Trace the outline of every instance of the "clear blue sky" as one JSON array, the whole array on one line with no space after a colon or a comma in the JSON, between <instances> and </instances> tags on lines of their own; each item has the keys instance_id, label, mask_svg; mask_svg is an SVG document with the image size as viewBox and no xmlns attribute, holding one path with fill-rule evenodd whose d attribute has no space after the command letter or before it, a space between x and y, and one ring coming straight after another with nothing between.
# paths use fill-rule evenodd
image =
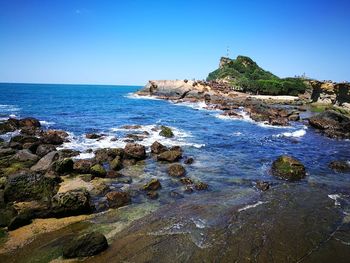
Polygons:
<instances>
[{"instance_id":1,"label":"clear blue sky","mask_svg":"<svg viewBox=\"0 0 350 263\"><path fill-rule=\"evenodd\" d=\"M240 54L250 56L262 67L282 77L305 73L309 76L319 79L350 80L350 1L333 0L277 1L205 1L182 1L178 0L148 1L127 0L121 1L86 1L80 0L34 1L0 0L0 82L72 83L125 84L143 85L148 79L180 79L189 78L204 79L210 71L217 68L220 57L226 54L226 46L230 47L230 56L235 57Z\"/></svg>"}]
</instances>

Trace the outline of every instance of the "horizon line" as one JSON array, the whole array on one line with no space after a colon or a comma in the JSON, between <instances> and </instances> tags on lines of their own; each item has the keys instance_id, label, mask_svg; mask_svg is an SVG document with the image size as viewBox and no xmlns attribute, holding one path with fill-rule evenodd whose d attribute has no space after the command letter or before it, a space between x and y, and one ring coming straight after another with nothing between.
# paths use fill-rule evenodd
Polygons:
<instances>
[{"instance_id":1,"label":"horizon line","mask_svg":"<svg viewBox=\"0 0 350 263\"><path fill-rule=\"evenodd\" d=\"M81 85L88 86L86 85L93 86L132 86L136 87L145 86L143 85L138 85L120 84L106 84L88 83L56 83L38 82L4 82L0 81L0 84L21 84L38 85L77 85L75 86Z\"/></svg>"}]
</instances>

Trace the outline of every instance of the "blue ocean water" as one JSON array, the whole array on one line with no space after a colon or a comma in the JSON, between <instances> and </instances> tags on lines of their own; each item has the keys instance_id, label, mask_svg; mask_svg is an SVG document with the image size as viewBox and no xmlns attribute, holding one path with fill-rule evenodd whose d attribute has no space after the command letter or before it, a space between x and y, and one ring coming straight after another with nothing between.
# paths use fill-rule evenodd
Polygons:
<instances>
[{"instance_id":1,"label":"blue ocean water","mask_svg":"<svg viewBox=\"0 0 350 263\"><path fill-rule=\"evenodd\" d=\"M141 143L148 146L156 139L168 145L181 145L184 149L186 155L194 157L195 163L188 169L188 173L209 183L212 191L219 191L223 188L232 187L251 187L251 182L255 180L264 180L277 183L280 181L269 174L272 161L282 154L290 154L301 160L306 165L308 176L302 183L317 183L329 188L330 194L340 191L348 191L350 187L350 178L349 174L336 173L327 167L331 160L350 160L350 141L330 139L319 134L315 130L301 122L292 124L292 127L282 128L274 127L258 124L248 119L239 120L225 119L219 117L219 112L206 110L195 104L174 104L167 101L143 98L131 94L142 87L136 86L67 85L37 84L8 84L2 83L0 87L0 117L5 119L10 116L19 118L31 116L39 119L48 128L65 130L70 132L71 142L64 147L75 148L83 152L90 148L122 146L124 137L129 131L123 130L121 126L129 124L143 125L141 131L150 132L150 136ZM173 127L176 135L174 139L164 139L151 132L155 125L165 125ZM107 138L100 141L87 141L83 135L90 132L106 133ZM118 139L110 141L112 137Z\"/></svg>"}]
</instances>

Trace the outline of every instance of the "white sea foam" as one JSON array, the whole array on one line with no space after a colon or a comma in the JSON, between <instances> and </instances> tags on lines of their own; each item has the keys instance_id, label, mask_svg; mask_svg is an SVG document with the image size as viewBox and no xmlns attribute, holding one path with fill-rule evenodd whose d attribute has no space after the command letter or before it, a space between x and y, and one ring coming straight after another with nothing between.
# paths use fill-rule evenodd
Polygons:
<instances>
[{"instance_id":1,"label":"white sea foam","mask_svg":"<svg viewBox=\"0 0 350 263\"><path fill-rule=\"evenodd\" d=\"M198 218L199 219L191 218L192 222L197 226L195 227L202 229L206 227L206 223L205 220Z\"/></svg>"},{"instance_id":2,"label":"white sea foam","mask_svg":"<svg viewBox=\"0 0 350 263\"><path fill-rule=\"evenodd\" d=\"M135 93L129 93L124 97L131 99L136 99L151 100L162 100L158 98L157 97L145 95L146 96L142 95L142 96Z\"/></svg>"},{"instance_id":3,"label":"white sea foam","mask_svg":"<svg viewBox=\"0 0 350 263\"><path fill-rule=\"evenodd\" d=\"M53 122L47 121L42 120L41 122L40 120L40 124L43 126L48 127L53 125L57 123Z\"/></svg>"},{"instance_id":4,"label":"white sea foam","mask_svg":"<svg viewBox=\"0 0 350 263\"><path fill-rule=\"evenodd\" d=\"M247 205L242 208L238 209L238 212L244 211L249 209L254 208L262 204L266 203L267 202L258 201L257 203L251 205Z\"/></svg>"},{"instance_id":5,"label":"white sea foam","mask_svg":"<svg viewBox=\"0 0 350 263\"><path fill-rule=\"evenodd\" d=\"M196 102L191 102L186 101L182 102L177 102L173 104L179 106L184 106L189 107L193 109L200 110L208 110L206 109L207 105L204 101Z\"/></svg>"},{"instance_id":6,"label":"white sea foam","mask_svg":"<svg viewBox=\"0 0 350 263\"><path fill-rule=\"evenodd\" d=\"M338 200L341 198L339 194L329 194L328 197L333 200L335 201L335 206L340 206L340 202Z\"/></svg>"},{"instance_id":7,"label":"white sea foam","mask_svg":"<svg viewBox=\"0 0 350 263\"><path fill-rule=\"evenodd\" d=\"M240 136L244 134L241 132L235 132L231 135L238 136Z\"/></svg>"},{"instance_id":8,"label":"white sea foam","mask_svg":"<svg viewBox=\"0 0 350 263\"><path fill-rule=\"evenodd\" d=\"M6 134L1 134L0 137L2 139L6 142L9 142L11 138L20 134L20 130L15 130L17 131L10 132L4 133Z\"/></svg>"},{"instance_id":9,"label":"white sea foam","mask_svg":"<svg viewBox=\"0 0 350 263\"><path fill-rule=\"evenodd\" d=\"M306 130L304 129L299 129L301 130L297 130L293 132L285 132L280 134L274 135L272 136L277 137L291 137L298 138L302 137L306 134Z\"/></svg>"}]
</instances>

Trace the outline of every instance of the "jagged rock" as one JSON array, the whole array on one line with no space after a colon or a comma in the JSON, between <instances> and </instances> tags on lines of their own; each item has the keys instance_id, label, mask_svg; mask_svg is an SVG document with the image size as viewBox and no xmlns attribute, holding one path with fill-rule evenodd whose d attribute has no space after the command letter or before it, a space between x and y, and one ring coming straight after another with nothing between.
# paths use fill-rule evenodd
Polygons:
<instances>
[{"instance_id":1,"label":"jagged rock","mask_svg":"<svg viewBox=\"0 0 350 263\"><path fill-rule=\"evenodd\" d=\"M124 150L121 148L105 148L103 149L99 149L95 151L95 158L97 161L98 162L102 164L103 163L111 161L117 157L123 158L124 154Z\"/></svg>"},{"instance_id":2,"label":"jagged rock","mask_svg":"<svg viewBox=\"0 0 350 263\"><path fill-rule=\"evenodd\" d=\"M157 158L158 161L175 162L182 158L182 153L180 151L176 151L168 150L158 155Z\"/></svg>"},{"instance_id":3,"label":"jagged rock","mask_svg":"<svg viewBox=\"0 0 350 263\"><path fill-rule=\"evenodd\" d=\"M103 167L103 166L99 164L96 164L90 168L90 170L91 174L92 174L98 177L105 177L107 173L106 171Z\"/></svg>"},{"instance_id":4,"label":"jagged rock","mask_svg":"<svg viewBox=\"0 0 350 263\"><path fill-rule=\"evenodd\" d=\"M60 159L71 158L79 155L80 153L79 151L70 149L61 149L57 151L59 155L59 157Z\"/></svg>"},{"instance_id":5,"label":"jagged rock","mask_svg":"<svg viewBox=\"0 0 350 263\"><path fill-rule=\"evenodd\" d=\"M59 160L54 163L55 171L60 174L65 174L69 173L73 171L73 167L74 163L72 159L70 158L66 158L62 160Z\"/></svg>"},{"instance_id":6,"label":"jagged rock","mask_svg":"<svg viewBox=\"0 0 350 263\"><path fill-rule=\"evenodd\" d=\"M86 257L95 255L107 249L108 247L107 238L106 240L105 236L100 233L96 232L92 232L76 237L72 240L63 246L63 257L65 258L69 258Z\"/></svg>"},{"instance_id":7,"label":"jagged rock","mask_svg":"<svg viewBox=\"0 0 350 263\"><path fill-rule=\"evenodd\" d=\"M0 151L0 158L11 155L15 154L17 152L13 149L9 148L1 148Z\"/></svg>"},{"instance_id":8,"label":"jagged rock","mask_svg":"<svg viewBox=\"0 0 350 263\"><path fill-rule=\"evenodd\" d=\"M90 205L90 196L88 192L84 190L82 191L73 190L65 192L61 193L58 193L52 197L51 202L51 211L50 211L53 216L60 217L64 217L77 215L84 214L88 214L92 212L92 208Z\"/></svg>"},{"instance_id":9,"label":"jagged rock","mask_svg":"<svg viewBox=\"0 0 350 263\"><path fill-rule=\"evenodd\" d=\"M262 191L266 191L268 190L270 186L268 182L258 181L256 183L256 188Z\"/></svg>"},{"instance_id":10,"label":"jagged rock","mask_svg":"<svg viewBox=\"0 0 350 263\"><path fill-rule=\"evenodd\" d=\"M147 192L147 197L150 199L157 199L159 196L158 192L154 191L151 191Z\"/></svg>"},{"instance_id":11,"label":"jagged rock","mask_svg":"<svg viewBox=\"0 0 350 263\"><path fill-rule=\"evenodd\" d=\"M66 137L68 137L68 133L64 132L66 131L54 130L50 130L43 132L41 135L41 141L45 144L62 145L65 140Z\"/></svg>"},{"instance_id":12,"label":"jagged rock","mask_svg":"<svg viewBox=\"0 0 350 263\"><path fill-rule=\"evenodd\" d=\"M125 157L132 159L138 160L142 160L146 158L146 151L144 146L139 144L133 143L128 143L125 147L124 149Z\"/></svg>"},{"instance_id":13,"label":"jagged rock","mask_svg":"<svg viewBox=\"0 0 350 263\"><path fill-rule=\"evenodd\" d=\"M155 141L151 146L151 152L155 154L159 154L167 150L167 147L163 145L157 141Z\"/></svg>"},{"instance_id":14,"label":"jagged rock","mask_svg":"<svg viewBox=\"0 0 350 263\"><path fill-rule=\"evenodd\" d=\"M207 184L203 182L199 182L194 185L194 186L196 190L207 190L208 188L208 184Z\"/></svg>"},{"instance_id":15,"label":"jagged rock","mask_svg":"<svg viewBox=\"0 0 350 263\"><path fill-rule=\"evenodd\" d=\"M97 139L102 137L103 136L95 133L89 133L91 134L87 134L84 136L88 139Z\"/></svg>"},{"instance_id":16,"label":"jagged rock","mask_svg":"<svg viewBox=\"0 0 350 263\"><path fill-rule=\"evenodd\" d=\"M117 171L118 170L122 169L122 161L120 157L118 155L117 157L113 159L110 163L110 169Z\"/></svg>"},{"instance_id":17,"label":"jagged rock","mask_svg":"<svg viewBox=\"0 0 350 263\"><path fill-rule=\"evenodd\" d=\"M140 125L125 125L120 128L125 129L139 129L143 127Z\"/></svg>"},{"instance_id":18,"label":"jagged rock","mask_svg":"<svg viewBox=\"0 0 350 263\"><path fill-rule=\"evenodd\" d=\"M172 131L169 127L165 126L161 126L161 132L160 130L159 135L164 137L169 138L174 137L174 135Z\"/></svg>"},{"instance_id":19,"label":"jagged rock","mask_svg":"<svg viewBox=\"0 0 350 263\"><path fill-rule=\"evenodd\" d=\"M155 179L151 179L148 183L143 186L143 190L149 191L153 190L153 191L158 189L161 188L161 185L159 180L154 178Z\"/></svg>"},{"instance_id":20,"label":"jagged rock","mask_svg":"<svg viewBox=\"0 0 350 263\"><path fill-rule=\"evenodd\" d=\"M273 162L272 167L272 173L273 175L289 181L293 181L303 179L306 175L305 167L304 166L301 162L294 158L290 156L283 155Z\"/></svg>"},{"instance_id":21,"label":"jagged rock","mask_svg":"<svg viewBox=\"0 0 350 263\"><path fill-rule=\"evenodd\" d=\"M47 154L43 157L33 166L31 168L32 171L36 171L36 172L40 171L44 171L48 170L52 166L54 162L58 160L59 156L57 151L54 151Z\"/></svg>"},{"instance_id":22,"label":"jagged rock","mask_svg":"<svg viewBox=\"0 0 350 263\"><path fill-rule=\"evenodd\" d=\"M28 161L33 161L35 163L39 158L38 156L33 154L28 150L20 150L14 155L12 159L14 160L23 162Z\"/></svg>"},{"instance_id":23,"label":"jagged rock","mask_svg":"<svg viewBox=\"0 0 350 263\"><path fill-rule=\"evenodd\" d=\"M189 178L185 177L187 178L180 178L180 181L182 184L189 185L193 184L193 181Z\"/></svg>"},{"instance_id":24,"label":"jagged rock","mask_svg":"<svg viewBox=\"0 0 350 263\"><path fill-rule=\"evenodd\" d=\"M189 164L188 165L193 163L194 161L195 160L191 157L189 157L185 159L184 162L185 164Z\"/></svg>"},{"instance_id":25,"label":"jagged rock","mask_svg":"<svg viewBox=\"0 0 350 263\"><path fill-rule=\"evenodd\" d=\"M109 172L108 170L106 177L109 178L114 178L120 177L124 176L120 173L116 171L112 170L110 170Z\"/></svg>"},{"instance_id":26,"label":"jagged rock","mask_svg":"<svg viewBox=\"0 0 350 263\"><path fill-rule=\"evenodd\" d=\"M129 194L125 192L114 191L112 192L107 193L106 197L109 205L109 207L114 208L122 207L123 206L128 205L131 201L130 195Z\"/></svg>"},{"instance_id":27,"label":"jagged rock","mask_svg":"<svg viewBox=\"0 0 350 263\"><path fill-rule=\"evenodd\" d=\"M173 177L181 177L185 176L186 172L185 168L180 164L173 164L169 166L168 170L168 174Z\"/></svg>"},{"instance_id":28,"label":"jagged rock","mask_svg":"<svg viewBox=\"0 0 350 263\"><path fill-rule=\"evenodd\" d=\"M326 111L321 113L317 115L310 118L309 120L309 124L313 127L320 130L321 131L326 135L329 137L334 138L341 138L343 139L350 138L350 117L332 110L328 110Z\"/></svg>"},{"instance_id":29,"label":"jagged rock","mask_svg":"<svg viewBox=\"0 0 350 263\"><path fill-rule=\"evenodd\" d=\"M348 161L332 161L329 165L330 168L338 172L349 172L350 170L350 162Z\"/></svg>"},{"instance_id":30,"label":"jagged rock","mask_svg":"<svg viewBox=\"0 0 350 263\"><path fill-rule=\"evenodd\" d=\"M94 164L92 160L80 159L82 160L77 160L75 161L73 166L73 170L79 173L86 174L90 173L90 169L93 165Z\"/></svg>"}]
</instances>

